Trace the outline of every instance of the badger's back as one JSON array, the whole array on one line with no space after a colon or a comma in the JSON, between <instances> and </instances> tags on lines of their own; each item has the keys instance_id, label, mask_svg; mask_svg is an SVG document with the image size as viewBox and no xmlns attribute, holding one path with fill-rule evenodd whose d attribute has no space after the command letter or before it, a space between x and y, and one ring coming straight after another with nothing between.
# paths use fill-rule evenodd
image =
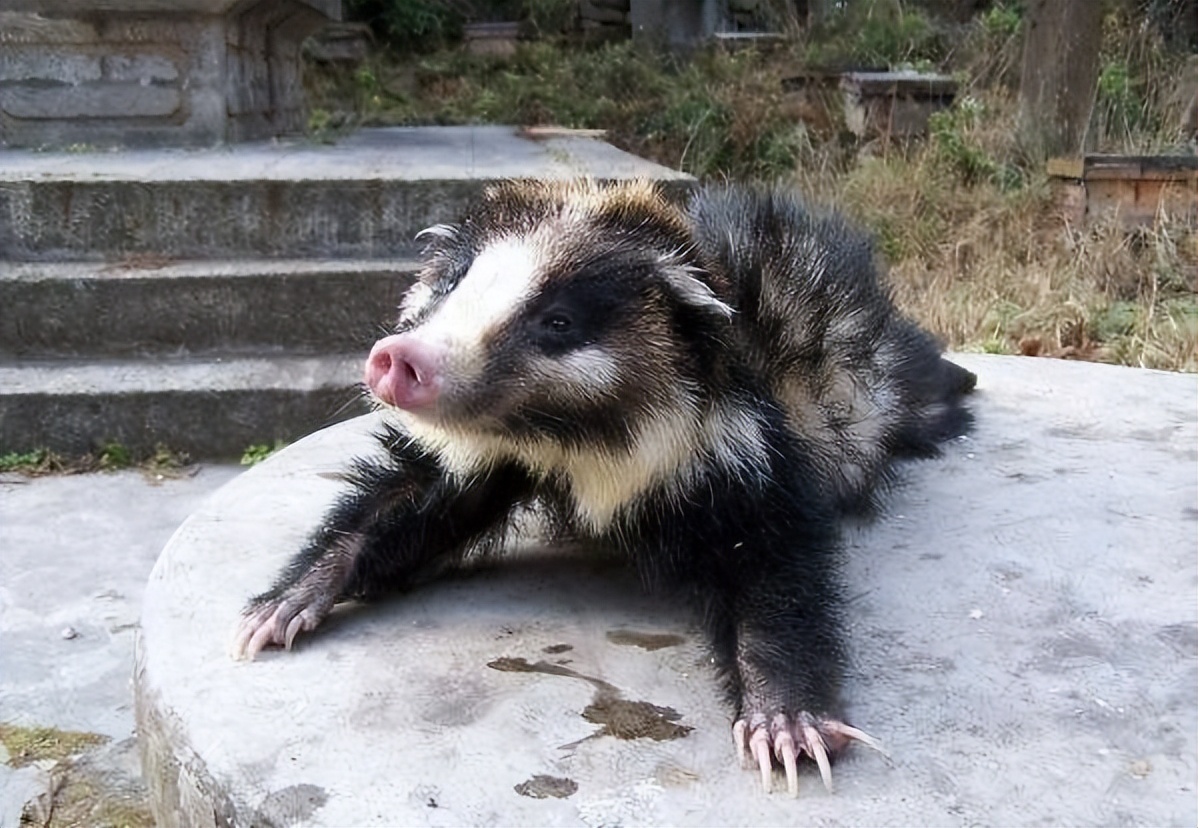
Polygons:
<instances>
[{"instance_id":1,"label":"badger's back","mask_svg":"<svg viewBox=\"0 0 1198 828\"><path fill-rule=\"evenodd\" d=\"M870 240L837 214L813 211L792 193L725 186L704 188L691 200L689 215L697 261L737 311L733 319L736 340L746 362L757 372L785 409L789 424L828 473L842 507L867 506L877 483L885 478L891 456L934 454L938 442L965 431L970 419L959 398L974 386L974 375L941 358L938 343L898 313L878 272Z\"/></svg>"}]
</instances>

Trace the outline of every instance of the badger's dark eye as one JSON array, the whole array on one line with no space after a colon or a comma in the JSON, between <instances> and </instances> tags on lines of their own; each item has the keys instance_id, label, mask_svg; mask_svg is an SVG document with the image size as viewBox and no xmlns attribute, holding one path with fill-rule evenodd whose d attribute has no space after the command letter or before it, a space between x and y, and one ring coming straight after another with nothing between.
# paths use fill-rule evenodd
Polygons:
<instances>
[{"instance_id":1,"label":"badger's dark eye","mask_svg":"<svg viewBox=\"0 0 1198 828\"><path fill-rule=\"evenodd\" d=\"M541 320L541 325L542 329L551 334L564 334L570 331L573 327L573 321L569 316L564 313L555 311L547 314Z\"/></svg>"}]
</instances>

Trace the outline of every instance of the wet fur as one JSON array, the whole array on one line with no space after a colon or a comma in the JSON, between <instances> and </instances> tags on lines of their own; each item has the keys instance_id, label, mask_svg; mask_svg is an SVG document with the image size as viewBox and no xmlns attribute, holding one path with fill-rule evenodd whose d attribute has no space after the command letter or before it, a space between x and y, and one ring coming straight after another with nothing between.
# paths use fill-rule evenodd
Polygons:
<instances>
[{"instance_id":1,"label":"wet fur","mask_svg":"<svg viewBox=\"0 0 1198 828\"><path fill-rule=\"evenodd\" d=\"M483 345L433 422L400 412L382 435L387 461L355 463L350 488L271 590L251 601L247 617L283 628L306 612L304 630L313 627L335 602L408 589L481 548L500 548L513 515L532 505L559 532L594 538L625 553L650 589L682 590L698 608L737 716L840 716L839 688L845 657L837 535L841 516L869 505L890 477L894 457L933 455L937 444L970 424L960 398L973 387L974 375L942 359L934 340L898 314L879 279L868 239L834 215L813 211L791 192L704 187L681 209L648 184L517 183L495 187L459 225L429 228L426 266L401 310L400 331L419 329L462 280L479 254L506 237L528 245L543 271L535 291L514 317L481 334ZM555 307L574 313L581 340L548 336L536 324Z\"/></svg>"}]
</instances>

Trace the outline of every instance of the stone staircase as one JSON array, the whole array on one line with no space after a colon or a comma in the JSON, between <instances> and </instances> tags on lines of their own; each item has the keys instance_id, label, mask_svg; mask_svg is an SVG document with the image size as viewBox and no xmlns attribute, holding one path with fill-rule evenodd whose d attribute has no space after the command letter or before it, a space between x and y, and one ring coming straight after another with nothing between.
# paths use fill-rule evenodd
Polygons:
<instances>
[{"instance_id":1,"label":"stone staircase","mask_svg":"<svg viewBox=\"0 0 1198 828\"><path fill-rule=\"evenodd\" d=\"M533 140L505 127L367 129L330 146L271 143L200 151L144 150L109 153L0 152L0 453L43 448L81 454L112 440L142 454L161 444L199 458L237 457L248 445L286 441L366 410L357 386L363 353L394 318L396 307L417 266L413 235L430 224L453 220L490 180L518 177L656 178L681 192L691 185L687 177L589 139L563 136Z\"/></svg>"}]
</instances>

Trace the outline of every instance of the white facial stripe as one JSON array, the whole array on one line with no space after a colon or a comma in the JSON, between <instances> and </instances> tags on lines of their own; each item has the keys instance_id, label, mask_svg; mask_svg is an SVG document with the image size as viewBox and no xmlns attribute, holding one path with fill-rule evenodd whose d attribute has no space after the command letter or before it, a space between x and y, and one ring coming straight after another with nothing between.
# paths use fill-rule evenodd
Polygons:
<instances>
[{"instance_id":1,"label":"white facial stripe","mask_svg":"<svg viewBox=\"0 0 1198 828\"><path fill-rule=\"evenodd\" d=\"M488 246L477 256L464 277L420 327L421 335L430 339L452 343L455 359L465 358L459 368L468 371L466 363L473 362L480 352L482 339L487 333L515 315L534 290L539 270L537 249L526 241L511 239L502 239Z\"/></svg>"},{"instance_id":2,"label":"white facial stripe","mask_svg":"<svg viewBox=\"0 0 1198 828\"><path fill-rule=\"evenodd\" d=\"M558 357L537 360L536 369L548 382L560 385L562 395L568 397L577 396L579 391L589 396L600 396L612 390L619 377L619 370L615 357L600 346L589 346Z\"/></svg>"}]
</instances>

